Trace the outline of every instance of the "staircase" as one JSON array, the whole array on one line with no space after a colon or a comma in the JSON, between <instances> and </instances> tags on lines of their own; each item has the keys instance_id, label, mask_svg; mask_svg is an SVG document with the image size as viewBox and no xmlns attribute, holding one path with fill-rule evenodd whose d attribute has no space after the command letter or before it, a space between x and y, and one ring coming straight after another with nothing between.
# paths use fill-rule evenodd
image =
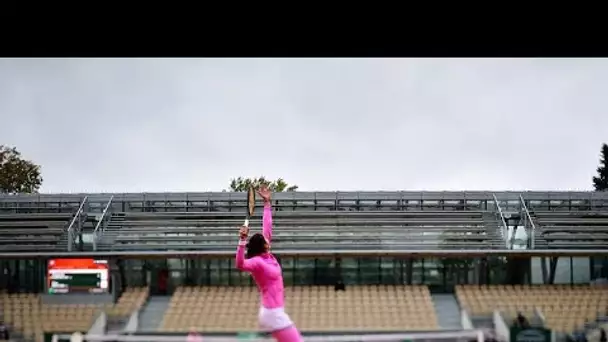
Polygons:
<instances>
[{"instance_id":1,"label":"staircase","mask_svg":"<svg viewBox=\"0 0 608 342\"><path fill-rule=\"evenodd\" d=\"M492 245L492 248L499 249L505 249L505 242L501 235L501 231L502 223L497 217L494 212L484 212L482 216L486 229L486 233Z\"/></svg>"},{"instance_id":2,"label":"staircase","mask_svg":"<svg viewBox=\"0 0 608 342\"><path fill-rule=\"evenodd\" d=\"M459 305L454 295L450 294L433 294L432 299L440 329L453 330L462 330L460 309Z\"/></svg>"},{"instance_id":3,"label":"staircase","mask_svg":"<svg viewBox=\"0 0 608 342\"><path fill-rule=\"evenodd\" d=\"M83 248L85 251L89 250L93 250L92 243L86 235L93 234L97 222L95 213L83 213L84 219L82 226L82 232L85 236L83 238L84 242L83 244ZM68 251L68 234L67 229L71 223L73 218L73 217L66 223L66 227L57 245L58 250L64 251ZM73 244L73 251L78 251L79 240L77 236ZM77 221L71 229L77 229Z\"/></svg>"},{"instance_id":4,"label":"staircase","mask_svg":"<svg viewBox=\"0 0 608 342\"><path fill-rule=\"evenodd\" d=\"M535 216L532 212L530 212L530 216L536 228L534 233L535 249L548 249L548 242L543 238L542 234L542 230Z\"/></svg>"},{"instance_id":5,"label":"staircase","mask_svg":"<svg viewBox=\"0 0 608 342\"><path fill-rule=\"evenodd\" d=\"M97 245L98 250L104 251L103 250L107 251L111 250L122 226L122 223L125 219L125 213L114 213L110 217L105 230L100 240Z\"/></svg>"},{"instance_id":6,"label":"staircase","mask_svg":"<svg viewBox=\"0 0 608 342\"><path fill-rule=\"evenodd\" d=\"M151 296L143 307L140 312L139 319L139 324L138 331L143 331L150 332L155 331L158 329L166 311L168 309L171 298L170 296Z\"/></svg>"},{"instance_id":7,"label":"staircase","mask_svg":"<svg viewBox=\"0 0 608 342\"><path fill-rule=\"evenodd\" d=\"M61 236L59 241L57 243L57 249L61 251L68 251L68 235L67 228L69 225L69 223L68 223Z\"/></svg>"},{"instance_id":8,"label":"staircase","mask_svg":"<svg viewBox=\"0 0 608 342\"><path fill-rule=\"evenodd\" d=\"M112 317L108 317L107 319L106 326L107 334L121 334L124 329L127 322L127 319L120 317L122 318Z\"/></svg>"},{"instance_id":9,"label":"staircase","mask_svg":"<svg viewBox=\"0 0 608 342\"><path fill-rule=\"evenodd\" d=\"M494 320L491 314L487 316L473 317L471 317L472 324L475 329L494 329Z\"/></svg>"}]
</instances>

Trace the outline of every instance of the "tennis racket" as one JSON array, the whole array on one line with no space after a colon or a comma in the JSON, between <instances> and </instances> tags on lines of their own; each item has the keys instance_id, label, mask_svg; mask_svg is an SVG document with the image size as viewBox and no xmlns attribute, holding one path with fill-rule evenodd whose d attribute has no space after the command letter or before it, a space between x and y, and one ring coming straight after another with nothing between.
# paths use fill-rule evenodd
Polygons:
<instances>
[{"instance_id":1,"label":"tennis racket","mask_svg":"<svg viewBox=\"0 0 608 342\"><path fill-rule=\"evenodd\" d=\"M248 227L249 227L249 223L250 219L254 213L256 196L255 195L255 191L253 187L249 187L247 194L246 218L244 222L243 226Z\"/></svg>"}]
</instances>

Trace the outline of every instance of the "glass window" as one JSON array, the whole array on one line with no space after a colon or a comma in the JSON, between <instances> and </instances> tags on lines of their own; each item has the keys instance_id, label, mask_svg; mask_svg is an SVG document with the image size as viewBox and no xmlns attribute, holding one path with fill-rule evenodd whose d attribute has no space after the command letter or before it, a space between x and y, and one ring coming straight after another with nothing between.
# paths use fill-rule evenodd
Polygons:
<instances>
[{"instance_id":1,"label":"glass window","mask_svg":"<svg viewBox=\"0 0 608 342\"><path fill-rule=\"evenodd\" d=\"M507 257L491 257L487 260L489 271L489 278L490 276L489 282L492 284L505 284L507 277ZM520 272L527 272L523 268ZM521 263L526 265L528 263Z\"/></svg>"},{"instance_id":2,"label":"glass window","mask_svg":"<svg viewBox=\"0 0 608 342\"><path fill-rule=\"evenodd\" d=\"M571 270L571 257L559 257L557 260L557 266L555 272L554 284L570 284L572 275Z\"/></svg>"},{"instance_id":3,"label":"glass window","mask_svg":"<svg viewBox=\"0 0 608 342\"><path fill-rule=\"evenodd\" d=\"M444 260L436 258L425 258L423 266L423 275L424 280L423 284L435 287L435 288L439 287L443 288L444 280L444 274L443 270L444 264L446 259Z\"/></svg>"},{"instance_id":4,"label":"glass window","mask_svg":"<svg viewBox=\"0 0 608 342\"><path fill-rule=\"evenodd\" d=\"M359 261L360 274L359 283L362 284L380 284L380 258L375 257L373 258L360 258Z\"/></svg>"},{"instance_id":5,"label":"glass window","mask_svg":"<svg viewBox=\"0 0 608 342\"><path fill-rule=\"evenodd\" d=\"M314 284L314 277L315 273L314 266L314 259L302 258L296 258L295 261L295 274L292 275L294 285L309 285Z\"/></svg>"},{"instance_id":6,"label":"glass window","mask_svg":"<svg viewBox=\"0 0 608 342\"><path fill-rule=\"evenodd\" d=\"M335 284L336 276L335 267L335 263L333 258L321 258L319 259L315 259L314 268L315 272L314 279L314 285L331 285Z\"/></svg>"},{"instance_id":7,"label":"glass window","mask_svg":"<svg viewBox=\"0 0 608 342\"><path fill-rule=\"evenodd\" d=\"M284 257L279 259L283 272L283 277L284 285L288 286L293 285L294 285L294 277L295 277L297 273L294 269L295 269L295 261L293 257Z\"/></svg>"},{"instance_id":8,"label":"glass window","mask_svg":"<svg viewBox=\"0 0 608 342\"><path fill-rule=\"evenodd\" d=\"M349 285L353 284L357 284L358 278L358 261L354 258L341 258L340 265L340 272L342 279L344 283Z\"/></svg>"},{"instance_id":9,"label":"glass window","mask_svg":"<svg viewBox=\"0 0 608 342\"><path fill-rule=\"evenodd\" d=\"M420 258L414 258L416 259L412 259L412 269L411 271L412 275L411 284L415 285L424 284L425 282L424 263L424 259Z\"/></svg>"},{"instance_id":10,"label":"glass window","mask_svg":"<svg viewBox=\"0 0 608 342\"><path fill-rule=\"evenodd\" d=\"M392 257L383 257L380 261L380 266L381 274L380 272L381 283L389 285L392 284L397 284L401 283L400 264L403 261Z\"/></svg>"},{"instance_id":11,"label":"glass window","mask_svg":"<svg viewBox=\"0 0 608 342\"><path fill-rule=\"evenodd\" d=\"M608 258L606 257L597 256L588 258L584 257L580 258L576 258L576 265L580 265L580 269L576 269L574 273L575 275L575 279L580 279L581 284L585 278L589 278L589 280L594 280L600 278L608 278ZM583 268L588 270L590 271L584 271ZM584 265L590 265L590 267ZM578 283L579 281L574 281Z\"/></svg>"}]
</instances>

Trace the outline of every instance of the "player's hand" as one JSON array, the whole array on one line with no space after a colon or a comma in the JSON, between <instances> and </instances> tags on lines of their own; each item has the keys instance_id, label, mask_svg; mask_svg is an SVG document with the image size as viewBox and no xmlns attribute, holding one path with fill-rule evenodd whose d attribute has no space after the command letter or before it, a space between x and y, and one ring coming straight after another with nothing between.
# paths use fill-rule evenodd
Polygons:
<instances>
[{"instance_id":1,"label":"player's hand","mask_svg":"<svg viewBox=\"0 0 608 342\"><path fill-rule=\"evenodd\" d=\"M242 226L239 231L239 235L241 240L243 240L247 239L249 231L249 228L245 226Z\"/></svg>"},{"instance_id":2,"label":"player's hand","mask_svg":"<svg viewBox=\"0 0 608 342\"><path fill-rule=\"evenodd\" d=\"M267 185L261 185L257 191L257 193L264 201L265 202L270 202L271 198L271 192Z\"/></svg>"}]
</instances>

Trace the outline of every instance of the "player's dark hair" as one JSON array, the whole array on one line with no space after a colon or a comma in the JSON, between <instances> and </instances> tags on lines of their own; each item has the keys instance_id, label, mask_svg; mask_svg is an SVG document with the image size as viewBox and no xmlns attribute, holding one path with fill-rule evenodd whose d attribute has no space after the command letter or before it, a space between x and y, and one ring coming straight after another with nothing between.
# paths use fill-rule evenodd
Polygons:
<instances>
[{"instance_id":1,"label":"player's dark hair","mask_svg":"<svg viewBox=\"0 0 608 342\"><path fill-rule=\"evenodd\" d=\"M263 254L267 252L266 241L264 237L261 233L256 233L250 238L247 244L246 257L248 258L252 258L259 255Z\"/></svg>"}]
</instances>

